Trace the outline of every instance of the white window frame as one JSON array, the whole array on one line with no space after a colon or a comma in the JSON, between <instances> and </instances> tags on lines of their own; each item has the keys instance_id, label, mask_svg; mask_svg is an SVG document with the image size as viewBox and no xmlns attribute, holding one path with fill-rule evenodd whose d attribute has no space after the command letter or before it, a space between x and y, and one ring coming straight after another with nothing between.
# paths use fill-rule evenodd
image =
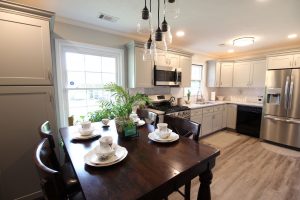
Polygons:
<instances>
[{"instance_id":1,"label":"white window frame","mask_svg":"<svg viewBox=\"0 0 300 200\"><path fill-rule=\"evenodd\" d=\"M201 80L193 80L192 77L192 73L191 76L191 84L192 82L193 81L200 81L200 85L201 89L200 94L191 94L191 97L195 96L200 95L203 93L203 74L204 66L201 64L192 64L191 67L191 74L192 72L192 67L194 66L201 67ZM187 97L187 94L188 90L192 87L186 87L188 88L184 88L184 96Z\"/></svg>"},{"instance_id":2,"label":"white window frame","mask_svg":"<svg viewBox=\"0 0 300 200\"><path fill-rule=\"evenodd\" d=\"M118 85L125 86L125 82L124 59L124 49L120 49L100 46L60 39L55 39L56 55L56 73L57 77L56 84L57 92L56 99L57 105L58 117L57 122L58 120L59 127L63 127L68 126L68 119L67 121L69 111L67 93L65 89L67 86L67 75L65 55L66 52L71 52L98 56L102 56L115 57L116 59L116 72L117 78L116 76L116 81Z\"/></svg>"}]
</instances>

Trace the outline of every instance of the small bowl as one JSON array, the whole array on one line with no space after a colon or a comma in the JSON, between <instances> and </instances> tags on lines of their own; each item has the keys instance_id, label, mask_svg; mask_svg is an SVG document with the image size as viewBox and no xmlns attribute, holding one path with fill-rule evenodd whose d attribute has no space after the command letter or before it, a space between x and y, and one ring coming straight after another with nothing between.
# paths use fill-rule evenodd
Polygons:
<instances>
[{"instance_id":1,"label":"small bowl","mask_svg":"<svg viewBox=\"0 0 300 200\"><path fill-rule=\"evenodd\" d=\"M223 101L225 97L223 96L217 96L217 98L219 101Z\"/></svg>"}]
</instances>

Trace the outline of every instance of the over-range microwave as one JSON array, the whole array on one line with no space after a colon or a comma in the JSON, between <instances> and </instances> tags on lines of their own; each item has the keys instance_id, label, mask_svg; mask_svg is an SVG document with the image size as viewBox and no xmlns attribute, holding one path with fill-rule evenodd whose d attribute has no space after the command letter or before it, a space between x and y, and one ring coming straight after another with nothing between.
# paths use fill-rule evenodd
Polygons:
<instances>
[{"instance_id":1,"label":"over-range microwave","mask_svg":"<svg viewBox=\"0 0 300 200\"><path fill-rule=\"evenodd\" d=\"M154 68L154 85L157 86L178 86L181 84L182 74L181 70L182 69L173 67L165 66L159 66L155 65Z\"/></svg>"}]
</instances>

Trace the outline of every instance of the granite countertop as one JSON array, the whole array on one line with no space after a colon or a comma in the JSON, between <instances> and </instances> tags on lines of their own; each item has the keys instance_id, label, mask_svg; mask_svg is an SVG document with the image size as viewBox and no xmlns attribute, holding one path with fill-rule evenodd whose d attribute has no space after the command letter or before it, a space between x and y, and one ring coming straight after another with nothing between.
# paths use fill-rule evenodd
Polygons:
<instances>
[{"instance_id":1,"label":"granite countertop","mask_svg":"<svg viewBox=\"0 0 300 200\"><path fill-rule=\"evenodd\" d=\"M263 104L261 103L246 102L242 102L226 101L209 101L212 103L206 104L195 104L197 103L186 104L183 106L187 106L191 109L194 109L207 107L219 105L229 104L233 104L249 106L262 107L263 107Z\"/></svg>"}]
</instances>

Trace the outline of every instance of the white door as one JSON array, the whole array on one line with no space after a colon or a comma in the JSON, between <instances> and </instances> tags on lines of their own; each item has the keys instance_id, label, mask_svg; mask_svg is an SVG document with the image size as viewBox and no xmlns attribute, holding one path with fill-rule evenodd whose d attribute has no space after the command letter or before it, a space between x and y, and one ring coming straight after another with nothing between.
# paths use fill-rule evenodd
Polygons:
<instances>
[{"instance_id":1,"label":"white door","mask_svg":"<svg viewBox=\"0 0 300 200\"><path fill-rule=\"evenodd\" d=\"M264 60L260 61L253 61L252 64L252 69L251 73L250 86L253 87L263 87L265 86L266 68L266 61Z\"/></svg>"},{"instance_id":2,"label":"white door","mask_svg":"<svg viewBox=\"0 0 300 200\"><path fill-rule=\"evenodd\" d=\"M295 54L293 58L294 58L293 61L293 66L296 68L300 68L300 54Z\"/></svg>"},{"instance_id":3,"label":"white door","mask_svg":"<svg viewBox=\"0 0 300 200\"><path fill-rule=\"evenodd\" d=\"M201 136L207 135L208 134L212 132L213 132L213 113L206 113L208 114L204 114L203 117L201 127Z\"/></svg>"},{"instance_id":4,"label":"white door","mask_svg":"<svg viewBox=\"0 0 300 200\"><path fill-rule=\"evenodd\" d=\"M54 92L52 87L48 86L9 86L5 87L0 87L0 107L1 111L0 122L1 131L0 138L0 171L5 172L1 174L0 180L2 181L0 184L2 187L0 192L3 199L16 199L25 195L32 194L40 190L40 184L36 169L32 159L35 149L40 139L38 128L41 124L47 120L51 122L53 130L57 133L55 121L53 96Z\"/></svg>"},{"instance_id":5,"label":"white door","mask_svg":"<svg viewBox=\"0 0 300 200\"><path fill-rule=\"evenodd\" d=\"M276 56L268 57L268 59L267 63L268 69L278 69L287 68L291 68L293 63L293 55L283 55L281 56Z\"/></svg>"},{"instance_id":6,"label":"white door","mask_svg":"<svg viewBox=\"0 0 300 200\"><path fill-rule=\"evenodd\" d=\"M250 79L251 63L249 62L240 62L238 63L234 63L233 83L233 87L249 87L250 83Z\"/></svg>"},{"instance_id":7,"label":"white door","mask_svg":"<svg viewBox=\"0 0 300 200\"><path fill-rule=\"evenodd\" d=\"M232 87L233 79L233 63L222 63L221 65L220 82L220 87Z\"/></svg>"},{"instance_id":8,"label":"white door","mask_svg":"<svg viewBox=\"0 0 300 200\"><path fill-rule=\"evenodd\" d=\"M179 67L181 68L182 72L182 78L181 85L179 86L184 87L190 87L191 85L191 71L192 59L190 57L180 56L180 63Z\"/></svg>"},{"instance_id":9,"label":"white door","mask_svg":"<svg viewBox=\"0 0 300 200\"><path fill-rule=\"evenodd\" d=\"M0 85L52 85L52 63L50 39L49 21L10 13L6 13L0 10Z\"/></svg>"},{"instance_id":10,"label":"white door","mask_svg":"<svg viewBox=\"0 0 300 200\"><path fill-rule=\"evenodd\" d=\"M237 105L233 104L228 104L227 107L227 127L232 129L236 129L236 125L237 113Z\"/></svg>"},{"instance_id":11,"label":"white door","mask_svg":"<svg viewBox=\"0 0 300 200\"><path fill-rule=\"evenodd\" d=\"M143 56L144 50L141 48L135 48L135 63L135 76L134 78L136 79L135 83L135 87L151 87L153 86L152 82L153 78L153 71L152 62L150 61L145 61L143 60Z\"/></svg>"}]
</instances>

